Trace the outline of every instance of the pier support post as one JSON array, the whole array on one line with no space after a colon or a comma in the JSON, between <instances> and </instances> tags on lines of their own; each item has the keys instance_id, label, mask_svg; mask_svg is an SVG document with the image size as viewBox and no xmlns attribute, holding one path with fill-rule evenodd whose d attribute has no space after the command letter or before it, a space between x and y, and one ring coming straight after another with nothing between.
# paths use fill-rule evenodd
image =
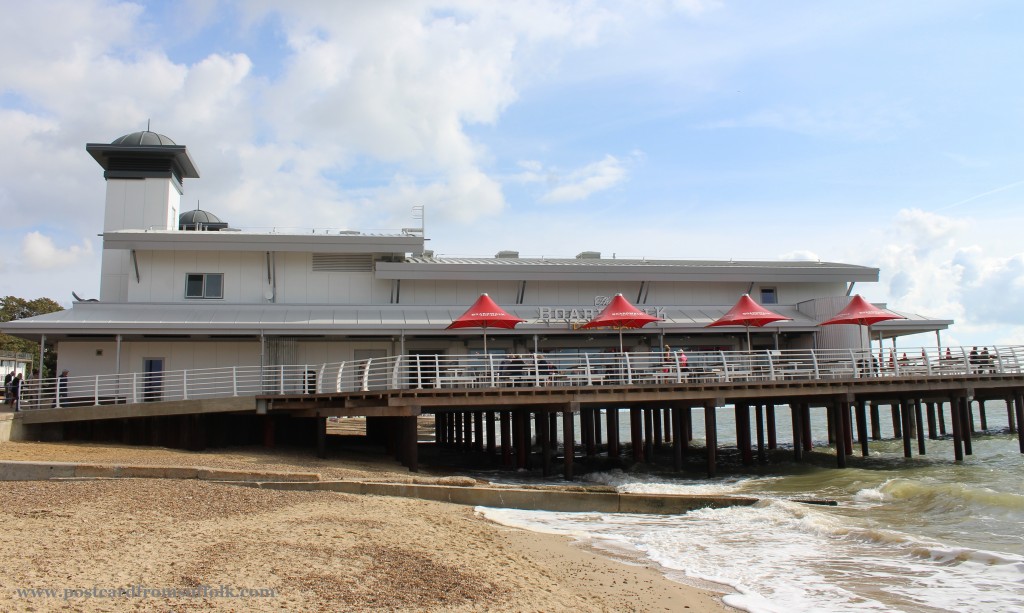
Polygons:
<instances>
[{"instance_id":1,"label":"pier support post","mask_svg":"<svg viewBox=\"0 0 1024 613\"><path fill-rule=\"evenodd\" d=\"M793 434L793 445L794 461L798 462L802 461L803 453L803 448L802 441L803 437L802 420L802 410L799 404L790 403L791 419Z\"/></svg>"},{"instance_id":2,"label":"pier support post","mask_svg":"<svg viewBox=\"0 0 1024 613\"><path fill-rule=\"evenodd\" d=\"M606 412L608 448L608 457L618 459L620 454L620 442L618 416L620 410L609 408Z\"/></svg>"},{"instance_id":3,"label":"pier support post","mask_svg":"<svg viewBox=\"0 0 1024 613\"><path fill-rule=\"evenodd\" d=\"M662 419L664 426L664 444L670 444L674 439L674 420L672 416L671 408L666 407L662 409Z\"/></svg>"},{"instance_id":4,"label":"pier support post","mask_svg":"<svg viewBox=\"0 0 1024 613\"><path fill-rule=\"evenodd\" d=\"M663 420L661 408L656 407L649 409L652 415L651 421L653 425L653 449L660 450L663 445Z\"/></svg>"},{"instance_id":5,"label":"pier support post","mask_svg":"<svg viewBox=\"0 0 1024 613\"><path fill-rule=\"evenodd\" d=\"M556 411L552 411L548 413L549 424L550 442L553 448L557 448L558 440L557 434L558 426L558 416Z\"/></svg>"},{"instance_id":6,"label":"pier support post","mask_svg":"<svg viewBox=\"0 0 1024 613\"><path fill-rule=\"evenodd\" d=\"M901 429L904 454L905 458L912 458L911 434L912 430L911 419L911 412L908 400L900 399L898 405L898 412L901 418Z\"/></svg>"},{"instance_id":7,"label":"pier support post","mask_svg":"<svg viewBox=\"0 0 1024 613\"><path fill-rule=\"evenodd\" d=\"M1017 390L1014 395L1015 414L1017 419L1017 432L1020 452L1024 455L1024 436L1022 436L1022 430L1024 430L1024 391Z\"/></svg>"},{"instance_id":8,"label":"pier support post","mask_svg":"<svg viewBox=\"0 0 1024 613\"><path fill-rule=\"evenodd\" d=\"M694 438L693 433L693 415L695 408L690 406L687 410L689 413L685 421L686 423L686 427L685 434L687 442L691 442Z\"/></svg>"},{"instance_id":9,"label":"pier support post","mask_svg":"<svg viewBox=\"0 0 1024 613\"><path fill-rule=\"evenodd\" d=\"M744 466L751 466L753 463L753 454L751 448L750 421L750 406L745 402L737 402L735 405L735 410L736 432L737 444L741 454L741 461Z\"/></svg>"},{"instance_id":10,"label":"pier support post","mask_svg":"<svg viewBox=\"0 0 1024 613\"><path fill-rule=\"evenodd\" d=\"M954 454L955 461L963 461L964 458L963 447L962 424L960 398L956 396L950 396L950 402L951 424L952 425Z\"/></svg>"},{"instance_id":11,"label":"pier support post","mask_svg":"<svg viewBox=\"0 0 1024 613\"><path fill-rule=\"evenodd\" d=\"M593 425L593 438L596 449L599 450L602 443L602 430L601 408L593 409L593 415L592 419Z\"/></svg>"},{"instance_id":12,"label":"pier support post","mask_svg":"<svg viewBox=\"0 0 1024 613\"><path fill-rule=\"evenodd\" d=\"M880 419L879 407L877 401L869 402L870 407L871 425L871 438L876 441L881 440Z\"/></svg>"},{"instance_id":13,"label":"pier support post","mask_svg":"<svg viewBox=\"0 0 1024 613\"><path fill-rule=\"evenodd\" d=\"M507 411L500 411L501 448L502 464L505 468L510 468L512 464L512 445L511 422L511 413Z\"/></svg>"},{"instance_id":14,"label":"pier support post","mask_svg":"<svg viewBox=\"0 0 1024 613\"><path fill-rule=\"evenodd\" d=\"M315 417L316 423L316 452L318 458L326 458L327 424L327 417Z\"/></svg>"},{"instance_id":15,"label":"pier support post","mask_svg":"<svg viewBox=\"0 0 1024 613\"><path fill-rule=\"evenodd\" d=\"M972 441L974 430L974 424L972 406L972 400L968 397L961 398L962 412L962 417L964 421L961 428L963 436L964 446L964 455L973 455L973 450Z\"/></svg>"},{"instance_id":16,"label":"pier support post","mask_svg":"<svg viewBox=\"0 0 1024 613\"><path fill-rule=\"evenodd\" d=\"M673 407L670 412L673 430L676 434L672 440L673 450L673 468L677 471L681 471L683 467L683 451L685 443L684 441L685 437L678 435L682 432L683 420L683 409L678 407Z\"/></svg>"},{"instance_id":17,"label":"pier support post","mask_svg":"<svg viewBox=\"0 0 1024 613\"><path fill-rule=\"evenodd\" d=\"M846 443L845 425L842 414L847 408L846 400L835 399L830 402L827 409L832 416L832 423L834 428L837 463L838 468L846 468L847 464Z\"/></svg>"},{"instance_id":18,"label":"pier support post","mask_svg":"<svg viewBox=\"0 0 1024 613\"><path fill-rule=\"evenodd\" d=\"M435 446L439 447L443 445L443 438L444 434L442 413L434 413L434 436Z\"/></svg>"},{"instance_id":19,"label":"pier support post","mask_svg":"<svg viewBox=\"0 0 1024 613\"><path fill-rule=\"evenodd\" d=\"M536 421L539 427L537 435L541 443L542 465L542 475L546 477L550 476L552 471L552 449L549 430L550 426L550 421L544 413L538 411L538 416L542 417Z\"/></svg>"},{"instance_id":20,"label":"pier support post","mask_svg":"<svg viewBox=\"0 0 1024 613\"><path fill-rule=\"evenodd\" d=\"M919 455L926 455L925 438L924 430L921 424L922 422L922 404L920 399L914 399L914 415L917 434L918 450Z\"/></svg>"},{"instance_id":21,"label":"pier support post","mask_svg":"<svg viewBox=\"0 0 1024 613\"><path fill-rule=\"evenodd\" d=\"M474 413L474 450L481 453L484 449L484 415L482 411L478 411Z\"/></svg>"},{"instance_id":22,"label":"pier support post","mask_svg":"<svg viewBox=\"0 0 1024 613\"><path fill-rule=\"evenodd\" d=\"M944 402L940 402L936 404L937 412L937 416L939 432L940 436L945 436L947 435L945 414L944 409ZM951 408L952 410L952 403Z\"/></svg>"},{"instance_id":23,"label":"pier support post","mask_svg":"<svg viewBox=\"0 0 1024 613\"><path fill-rule=\"evenodd\" d=\"M716 415L717 401L705 401L704 406L705 428L706 433L705 438L705 443L707 454L707 473L709 478L713 478L716 474L717 431L716 426Z\"/></svg>"},{"instance_id":24,"label":"pier support post","mask_svg":"<svg viewBox=\"0 0 1024 613\"><path fill-rule=\"evenodd\" d=\"M903 438L903 430L902 426L903 420L900 402L894 402L890 405L891 409L893 431L894 433L894 438L899 439Z\"/></svg>"},{"instance_id":25,"label":"pier support post","mask_svg":"<svg viewBox=\"0 0 1024 613\"><path fill-rule=\"evenodd\" d=\"M841 417L844 436L844 447L845 453L848 457L853 454L853 427L851 416L851 402L845 398L841 405Z\"/></svg>"},{"instance_id":26,"label":"pier support post","mask_svg":"<svg viewBox=\"0 0 1024 613\"><path fill-rule=\"evenodd\" d=\"M530 443L529 421L529 415L525 410L521 409L514 413L515 425L516 425L515 440L516 469L526 469L528 466L528 459Z\"/></svg>"},{"instance_id":27,"label":"pier support post","mask_svg":"<svg viewBox=\"0 0 1024 613\"><path fill-rule=\"evenodd\" d=\"M764 412L761 404L757 404L755 408L756 430L758 463L763 464L767 463L764 432Z\"/></svg>"},{"instance_id":28,"label":"pier support post","mask_svg":"<svg viewBox=\"0 0 1024 613\"><path fill-rule=\"evenodd\" d=\"M858 439L861 449L862 457L869 457L869 452L868 429L867 425L865 401L864 400L855 401L855 406L856 421L858 433Z\"/></svg>"},{"instance_id":29,"label":"pier support post","mask_svg":"<svg viewBox=\"0 0 1024 613\"><path fill-rule=\"evenodd\" d=\"M986 413L985 400L979 398L978 403L978 410L979 414L980 426L982 431L988 431L987 418Z\"/></svg>"},{"instance_id":30,"label":"pier support post","mask_svg":"<svg viewBox=\"0 0 1024 613\"><path fill-rule=\"evenodd\" d=\"M400 418L404 423L403 458L403 462L411 472L418 472L418 445L417 416Z\"/></svg>"},{"instance_id":31,"label":"pier support post","mask_svg":"<svg viewBox=\"0 0 1024 613\"><path fill-rule=\"evenodd\" d=\"M809 452L813 450L813 436L810 424L811 424L810 413L810 402L803 402L801 405L801 409L802 413L801 418L802 432L805 451Z\"/></svg>"},{"instance_id":32,"label":"pier support post","mask_svg":"<svg viewBox=\"0 0 1024 613\"><path fill-rule=\"evenodd\" d=\"M642 414L640 408L630 407L629 411L630 417L630 430L633 461L639 462L643 460L642 426Z\"/></svg>"},{"instance_id":33,"label":"pier support post","mask_svg":"<svg viewBox=\"0 0 1024 613\"><path fill-rule=\"evenodd\" d=\"M579 403L568 403L564 409L562 417L563 425L564 470L564 478L567 480L573 480L573 463L575 452L574 423L574 411L579 411Z\"/></svg>"},{"instance_id":34,"label":"pier support post","mask_svg":"<svg viewBox=\"0 0 1024 613\"><path fill-rule=\"evenodd\" d=\"M776 428L775 405L771 403L766 405L767 436L768 450L774 450L777 448L777 435Z\"/></svg>"},{"instance_id":35,"label":"pier support post","mask_svg":"<svg viewBox=\"0 0 1024 613\"><path fill-rule=\"evenodd\" d=\"M486 411L486 448L488 456L493 459L496 449L496 429L495 427L496 415L494 411Z\"/></svg>"},{"instance_id":36,"label":"pier support post","mask_svg":"<svg viewBox=\"0 0 1024 613\"><path fill-rule=\"evenodd\" d=\"M587 459L591 459L595 457L596 453L596 445L593 436L593 414L592 410L586 408L581 410L580 415L581 437L581 441L585 450L585 455Z\"/></svg>"},{"instance_id":37,"label":"pier support post","mask_svg":"<svg viewBox=\"0 0 1024 613\"><path fill-rule=\"evenodd\" d=\"M655 409L648 407L643 409L644 425L644 461L650 464L655 464L654 453L654 415Z\"/></svg>"},{"instance_id":38,"label":"pier support post","mask_svg":"<svg viewBox=\"0 0 1024 613\"><path fill-rule=\"evenodd\" d=\"M1015 433L1017 430L1016 426L1014 397L1012 395L1007 397L1006 402L1008 428L1010 433Z\"/></svg>"},{"instance_id":39,"label":"pier support post","mask_svg":"<svg viewBox=\"0 0 1024 613\"><path fill-rule=\"evenodd\" d=\"M927 409L928 438L932 440L937 440L938 436L936 428L936 403L932 402L926 403Z\"/></svg>"}]
</instances>

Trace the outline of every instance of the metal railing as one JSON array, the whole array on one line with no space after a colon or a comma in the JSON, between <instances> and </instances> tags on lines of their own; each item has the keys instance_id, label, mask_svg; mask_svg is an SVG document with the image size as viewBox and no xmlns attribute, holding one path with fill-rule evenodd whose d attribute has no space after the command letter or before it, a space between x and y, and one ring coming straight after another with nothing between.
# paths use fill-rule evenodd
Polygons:
<instances>
[{"instance_id":1,"label":"metal railing","mask_svg":"<svg viewBox=\"0 0 1024 613\"><path fill-rule=\"evenodd\" d=\"M769 382L809 380L954 376L1022 373L1024 346L1003 346L981 351L960 347L873 351L868 349L691 352L684 355L676 352L480 354L462 355L403 355L333 363L274 366L242 366L143 373L108 374L27 381L22 384L19 408L25 410L131 403L247 396L422 389L578 386L696 385L713 383Z\"/></svg>"}]
</instances>

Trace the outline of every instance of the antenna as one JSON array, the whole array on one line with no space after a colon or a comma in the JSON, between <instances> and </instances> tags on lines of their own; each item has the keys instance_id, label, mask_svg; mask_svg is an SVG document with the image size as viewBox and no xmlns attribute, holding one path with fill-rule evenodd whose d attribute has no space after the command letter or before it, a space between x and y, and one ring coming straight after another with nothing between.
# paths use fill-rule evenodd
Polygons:
<instances>
[{"instance_id":1,"label":"antenna","mask_svg":"<svg viewBox=\"0 0 1024 613\"><path fill-rule=\"evenodd\" d=\"M148 117L147 120L147 132L151 131L150 128L150 121L151 121Z\"/></svg>"}]
</instances>

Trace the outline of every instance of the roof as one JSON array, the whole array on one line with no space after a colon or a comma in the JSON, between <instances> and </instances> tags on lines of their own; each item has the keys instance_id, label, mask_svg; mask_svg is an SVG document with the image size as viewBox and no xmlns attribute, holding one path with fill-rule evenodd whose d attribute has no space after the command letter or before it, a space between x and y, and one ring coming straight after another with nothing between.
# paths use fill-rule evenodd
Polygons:
<instances>
[{"instance_id":1,"label":"roof","mask_svg":"<svg viewBox=\"0 0 1024 613\"><path fill-rule=\"evenodd\" d=\"M72 309L0 324L2 332L24 335L48 334L48 338L72 335L109 335L120 334L151 335L184 334L193 335L256 334L263 332L275 335L397 334L403 332L451 334L443 329L465 312L465 305L420 306L410 305L298 305L186 304L182 303L144 304L122 304L86 302L74 304ZM722 329L703 329L726 313L732 305L657 307L657 315L666 321L652 323L643 330L649 332L722 334ZM545 307L518 305L505 310L527 321L517 327L518 333L552 332L572 334L568 320L580 323L600 311L593 307ZM945 328L953 322L902 312L907 319L881 323L871 328L876 331L925 331ZM766 330L801 332L815 330L819 324L794 306L772 305L774 311L793 319L768 326ZM552 319L541 319L541 309L552 311Z\"/></svg>"},{"instance_id":2,"label":"roof","mask_svg":"<svg viewBox=\"0 0 1024 613\"><path fill-rule=\"evenodd\" d=\"M111 145L147 146L176 145L175 141L164 135L147 130L132 133L124 135L112 141Z\"/></svg>"},{"instance_id":3,"label":"roof","mask_svg":"<svg viewBox=\"0 0 1024 613\"><path fill-rule=\"evenodd\" d=\"M704 281L827 282L876 282L880 271L876 268L841 263L810 261L740 261L647 259L547 258L465 258L414 257L401 262L379 262L376 268L377 277L382 279L519 280L585 281L590 280Z\"/></svg>"}]
</instances>

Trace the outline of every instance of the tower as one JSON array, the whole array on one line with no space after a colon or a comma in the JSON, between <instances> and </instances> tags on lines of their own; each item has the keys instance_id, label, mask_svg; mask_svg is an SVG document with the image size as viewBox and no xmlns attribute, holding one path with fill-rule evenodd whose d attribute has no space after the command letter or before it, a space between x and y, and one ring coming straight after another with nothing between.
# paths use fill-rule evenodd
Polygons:
<instances>
[{"instance_id":1,"label":"tower","mask_svg":"<svg viewBox=\"0 0 1024 613\"><path fill-rule=\"evenodd\" d=\"M104 169L104 177L107 183L103 230L104 234L121 231L176 231L184 178L199 178L199 173L185 146L176 144L169 137L146 130L121 136L109 144L87 144L86 149ZM100 301L123 302L127 300L127 290L131 253L125 250L111 250L104 247L102 259Z\"/></svg>"}]
</instances>

